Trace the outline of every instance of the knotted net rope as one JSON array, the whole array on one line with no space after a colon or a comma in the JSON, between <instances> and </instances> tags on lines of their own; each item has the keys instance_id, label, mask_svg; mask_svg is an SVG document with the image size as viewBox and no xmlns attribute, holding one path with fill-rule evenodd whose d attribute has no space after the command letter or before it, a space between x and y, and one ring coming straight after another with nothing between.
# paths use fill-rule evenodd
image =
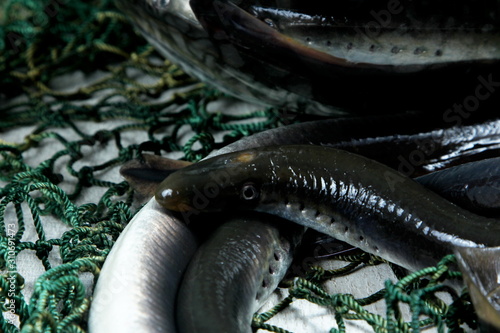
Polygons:
<instances>
[{"instance_id":1,"label":"knotted net rope","mask_svg":"<svg viewBox=\"0 0 500 333\"><path fill-rule=\"evenodd\" d=\"M117 176L119 166L145 152L177 153L178 158L196 162L213 150L250 134L291 122L285 113L272 108L243 111L237 114L228 114L210 107L211 103L227 97L194 80L173 64L159 56L135 31L109 0L8 0L0 3L0 276L0 332L85 332L93 286L106 257L121 231L139 208L134 191ZM327 271L313 267L306 276L294 279L287 298L270 311L255 316L253 327L278 332L288 332L266 322L299 298L334 309L338 329L331 328L331 332L345 331L345 320L365 320L378 332L405 332L433 324L440 330L461 331L464 321L474 328L477 322L466 293L458 295L442 285L440 280L457 276L447 268L452 258L446 258L438 267L404 277L397 283L388 282L379 292L358 300L349 294L329 294L321 287L324 281L379 261L368 255L342 257L347 266L337 271ZM362 307L376 301L386 301L388 308L386 317L370 313ZM403 303L409 304L413 314L411 321L403 321L398 307ZM449 292L454 301L445 305L436 294L440 291ZM36 267L26 265L31 257L40 264ZM429 284L418 285L423 277L429 278ZM75 80L84 82L73 86Z\"/></svg>"}]
</instances>

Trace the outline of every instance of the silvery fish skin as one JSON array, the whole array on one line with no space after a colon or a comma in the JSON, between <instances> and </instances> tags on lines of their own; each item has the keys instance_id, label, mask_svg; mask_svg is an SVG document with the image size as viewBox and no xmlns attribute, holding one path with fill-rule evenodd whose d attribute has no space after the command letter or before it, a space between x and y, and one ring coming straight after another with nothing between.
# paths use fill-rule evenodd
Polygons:
<instances>
[{"instance_id":1,"label":"silvery fish skin","mask_svg":"<svg viewBox=\"0 0 500 333\"><path fill-rule=\"evenodd\" d=\"M298 227L280 229L284 221L269 215L259 214L245 217L227 216L219 218L221 225L203 246L198 250L199 241L183 221L158 205L154 197L137 214L122 233L107 258L95 288L89 319L89 332L151 332L166 333L189 332L251 332L252 315L258 310L277 287L292 262L293 252L300 241L304 228ZM195 251L198 251L184 278L183 274ZM166 161L172 167L181 167L176 161ZM223 294L223 300L214 297L215 291ZM181 279L183 287L178 295ZM175 320L175 313L180 320Z\"/></svg>"},{"instance_id":2,"label":"silvery fish skin","mask_svg":"<svg viewBox=\"0 0 500 333\"><path fill-rule=\"evenodd\" d=\"M176 324L178 332L217 332L251 332L252 315L261 307L283 278L292 261L295 249L301 239L304 228L289 225L288 222L267 214L245 214L245 216L231 216L226 214L217 218L221 224L200 247L191 261L183 277L175 311L178 319ZM144 155L142 163L134 159L122 167L121 172L132 186L143 194L152 195L151 190L158 185L163 174L185 167L190 163L153 155ZM163 318L163 324L172 322L172 318L168 316L163 317L162 313L172 314L171 296L177 293L159 293L158 297L165 301L171 308L156 307L149 299L144 302L145 307L151 306L149 312L152 318ZM122 243L117 244L118 255L111 254L111 262L115 263L121 257L129 259L131 255L121 244L126 241L120 238ZM164 278L168 288L175 288L177 281L160 270L158 280ZM126 325L144 330L145 322L132 316L128 319L134 322L132 326L127 321ZM170 261L165 259L166 270L182 269L184 261L177 261L177 267L169 265ZM160 248L171 242L164 242L156 244ZM112 269L122 269L125 265L115 265ZM157 263L156 257L148 259L148 262ZM205 221L197 221L194 230L201 223L206 225ZM167 223L176 225L175 220L167 219ZM148 252L149 244L145 244L147 257L151 256ZM170 256L180 249L171 248ZM121 272L113 271L114 276L120 276ZM94 322L103 318L94 316ZM146 280L140 285L148 285ZM154 294L155 285L150 292ZM129 231L124 237L131 236ZM126 286L133 290L135 286ZM137 300L141 295L134 295ZM97 288L98 294L103 292ZM109 304L116 308L117 304ZM190 234L182 236L189 238Z\"/></svg>"},{"instance_id":3,"label":"silvery fish skin","mask_svg":"<svg viewBox=\"0 0 500 333\"><path fill-rule=\"evenodd\" d=\"M282 1L270 1L267 7L247 3L239 5L284 35L289 36L310 48L341 59L345 59L346 65L358 66L391 65L387 70L417 71L426 66L435 66L441 63L451 63L494 60L500 57L498 26L499 13L497 1L456 1L416 2L403 0L390 2L384 1L359 1L356 7L349 8L348 2L327 4L323 3L316 4L312 1L296 1L292 5ZM460 13L459 6L465 6ZM414 66L406 69L402 66Z\"/></svg>"},{"instance_id":4,"label":"silvery fish skin","mask_svg":"<svg viewBox=\"0 0 500 333\"><path fill-rule=\"evenodd\" d=\"M484 3L466 6L463 0L452 8L458 8L456 17L425 13L412 18L411 1L402 1L393 14L379 3L366 5L364 9L369 15L339 19L330 17L327 10L325 16L292 11L293 7L304 8L302 2L268 1L242 2L240 8L230 1L210 0L115 0L116 4L162 54L181 65L186 71L219 89L250 102L284 108L305 110L310 113L335 114L355 113L366 114L393 112L418 108L429 111L443 110L475 94L477 84L497 88L499 80L499 31L497 2L490 0L483 0ZM499 94L484 89L481 93L481 110L493 105ZM473 8L490 8L488 16L480 16L470 23L467 14ZM369 29L382 12L388 23L382 22L374 35ZM354 14L344 8L336 8L338 16ZM447 22L435 22L437 17Z\"/></svg>"},{"instance_id":5,"label":"silvery fish skin","mask_svg":"<svg viewBox=\"0 0 500 333\"><path fill-rule=\"evenodd\" d=\"M283 278L292 261L294 251L301 239L304 228L290 225L285 221L267 214L257 214L241 216L224 214L217 219L221 225L197 251L182 279L182 288L178 292L181 275L198 243L189 229L167 211L160 209L156 201L151 200L130 223L109 255L96 288L91 314L90 332L110 332L118 329L122 332L251 332L252 315L261 307ZM143 162L132 161L123 166L121 172L135 189L145 195L152 195L151 190L159 184L157 175L184 167L191 163L174 160L153 155L143 155ZM194 229L198 229L200 223L207 225L202 216L189 221L195 224ZM115 290L117 281L120 285L119 296L108 290ZM177 324L172 316L173 312L178 317ZM121 320L122 311L128 316ZM174 310L175 298L178 303ZM172 229L172 235L166 235ZM150 240L150 232L154 234Z\"/></svg>"},{"instance_id":6,"label":"silvery fish skin","mask_svg":"<svg viewBox=\"0 0 500 333\"><path fill-rule=\"evenodd\" d=\"M185 224L185 220L160 207L153 196L129 223L113 247L104 264L95 288L89 318L89 333L105 333L119 331L124 333L147 332L177 333L174 308L176 296L183 274L198 246L196 238ZM167 161L152 158L147 161L150 167L169 168L180 168L186 165L177 161ZM140 189L143 195L154 195L150 191L155 188L156 180L152 179ZM257 147L262 143L251 136L244 138L246 147ZM286 257L289 252L284 251L280 264L286 265L291 259ZM224 151L231 151L231 145L227 145ZM234 149L241 149L238 142ZM239 328L243 330L247 328L246 324ZM246 280L253 287L253 281ZM280 268L276 270L281 272L285 268ZM136 184L142 180L134 180ZM273 144L270 139L267 144ZM211 155L217 156L217 151ZM270 286L263 289L269 290Z\"/></svg>"},{"instance_id":7,"label":"silvery fish skin","mask_svg":"<svg viewBox=\"0 0 500 333\"><path fill-rule=\"evenodd\" d=\"M198 245L196 239L186 225L160 206L152 198L130 222L115 243L104 264L95 288L89 316L89 332L94 333L124 332L167 333L176 333L174 310L176 293L181 281L182 274Z\"/></svg>"},{"instance_id":8,"label":"silvery fish skin","mask_svg":"<svg viewBox=\"0 0 500 333\"><path fill-rule=\"evenodd\" d=\"M479 124L423 133L418 132L434 127L425 121L417 127L418 118L410 117L390 116L383 118L363 118L327 120L308 122L270 130L244 138L212 154L216 155L235 150L242 150L250 145L263 146L271 142L278 144L294 143L335 144L361 152L381 151L373 148L373 144L378 142L393 154L400 145L403 151L412 151L418 148L417 144L431 138L436 146L435 151L447 156L462 155L477 143L484 149L486 141L494 142L500 128L497 121L491 121ZM181 299L183 304L179 306L178 315L181 326L187 331L196 331L201 326L203 331L220 330L220 325L230 331L246 330L250 328L249 322L236 326L237 317L227 317L227 309L209 305L215 299L210 292L226 288L224 294L233 295L231 280L219 279L217 283L208 278L218 273L223 275L220 271L204 274L197 274L194 265L201 266L200 270L209 270L203 264L213 267L220 260L209 261L198 259L187 274ZM134 162L126 166L127 179L134 187L147 186L145 192L149 194L170 171L190 165L186 162L171 160L153 155L145 155L145 165ZM458 179L450 180L441 173L421 179L432 186L434 190L442 191L450 181L456 186L466 187L471 191L478 191L477 187L467 184L467 179L472 175L477 179L480 174L477 168L464 174L457 171L452 172ZM258 274L259 270L254 261L244 262L242 258L230 258L232 263L248 267L247 273ZM255 293L256 282L261 280L244 278L233 281L241 287L241 281L246 281L244 290L249 294ZM280 237L266 243L272 246L263 247L260 257L280 244ZM261 221L254 221L261 224L261 233L273 235L276 230ZM264 290L268 292L274 289L281 275L277 273ZM232 221L232 229L248 230L252 228L245 223ZM226 316L226 321L215 320L201 320L208 308L213 312L210 318L218 318ZM211 242L222 248L238 235L227 235L226 241ZM239 245L231 243L232 250L220 252L220 256L230 256ZM230 302L230 296L226 301L220 303L232 308L240 306ZM151 173L151 169L157 170L158 175L147 180L145 176ZM252 311L247 305L245 316L251 316ZM378 154L379 158L389 163L384 154ZM204 258L208 255L198 251L197 257ZM253 301L254 297L242 297L241 300ZM489 199L481 195L476 201ZM478 162L480 171L485 161ZM281 271L286 268L288 264L282 264ZM430 154L429 159L440 159ZM283 256L284 262L292 257ZM188 300L196 299L190 306ZM133 183L133 176L140 178ZM445 175L456 168L446 170ZM250 237L244 243L253 242ZM215 284L217 288L210 288L210 284ZM398 135L393 135L396 127ZM260 274L265 274L265 270L260 270ZM460 201L471 200L466 197ZM242 311L236 312L242 317ZM215 252L212 245L211 253ZM261 301L267 297L261 296ZM444 190L446 196L449 191ZM490 162L491 168L495 165Z\"/></svg>"},{"instance_id":9,"label":"silvery fish skin","mask_svg":"<svg viewBox=\"0 0 500 333\"><path fill-rule=\"evenodd\" d=\"M476 86L484 79L499 82L500 41L499 8L497 0L486 0L480 3L461 1L451 3L403 0L399 1L355 1L331 2L327 4L316 1L249 1L212 0L191 0L191 5L198 19L209 33L220 54L230 54L242 73L252 76L254 81L277 87L330 107L358 113L389 112L419 109L431 112L441 111L474 95ZM364 3L361 9L353 10L348 6L354 3ZM376 19L383 11L386 22L377 24ZM375 22L376 32L370 31ZM396 2L395 8L386 8Z\"/></svg>"}]
</instances>

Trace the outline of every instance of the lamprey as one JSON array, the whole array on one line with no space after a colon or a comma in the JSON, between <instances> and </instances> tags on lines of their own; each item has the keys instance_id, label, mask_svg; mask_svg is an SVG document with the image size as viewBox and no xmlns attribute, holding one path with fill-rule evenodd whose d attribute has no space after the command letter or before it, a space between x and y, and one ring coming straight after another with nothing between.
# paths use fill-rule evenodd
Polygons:
<instances>
[{"instance_id":1,"label":"lamprey","mask_svg":"<svg viewBox=\"0 0 500 333\"><path fill-rule=\"evenodd\" d=\"M190 0L192 10L217 47L218 55L227 57L227 69L238 69L241 78L250 76L249 87L254 82L265 83L272 91L280 89L303 98L297 102L307 106L310 102L319 102L333 110L337 107L353 112L375 113L416 109L439 113L473 94L481 76L498 82L500 53L498 46L500 40L498 18L500 14L496 0L466 1L443 1L435 2L404 0L393 2L370 0L325 2L316 0L278 1ZM491 104L493 97L498 103L498 91L483 100Z\"/></svg>"},{"instance_id":2,"label":"lamprey","mask_svg":"<svg viewBox=\"0 0 500 333\"><path fill-rule=\"evenodd\" d=\"M155 200L150 200L147 204L133 219L122 233L108 256L96 285L89 318L89 331L94 333L123 332L153 332L176 333L174 312L176 292L180 284L182 275L197 247L197 243L194 236L184 223L178 221L172 213L167 212L157 204Z\"/></svg>"},{"instance_id":3,"label":"lamprey","mask_svg":"<svg viewBox=\"0 0 500 333\"><path fill-rule=\"evenodd\" d=\"M179 333L252 333L251 325L253 314L264 304L283 278L292 261L294 250L301 238L304 228L300 226L287 226L287 222L274 216L254 213L243 217L224 214L225 221L197 251L186 272L179 292L177 312Z\"/></svg>"},{"instance_id":4,"label":"lamprey","mask_svg":"<svg viewBox=\"0 0 500 333\"><path fill-rule=\"evenodd\" d=\"M342 1L338 2L306 1L158 0L115 0L116 5L135 25L157 50L203 81L244 100L286 109L305 110L309 113L344 114L380 114L418 109L440 114L457 103L476 95L479 112L498 101L499 59L499 12L496 0L428 2L405 0L389 3L385 1ZM454 112L457 117L463 114L462 110Z\"/></svg>"},{"instance_id":5,"label":"lamprey","mask_svg":"<svg viewBox=\"0 0 500 333\"><path fill-rule=\"evenodd\" d=\"M454 247L472 247L495 246L500 243L499 233L500 227L494 220L477 216L458 207L396 171L372 160L337 149L315 146L290 145L277 147L266 147L226 154L202 161L172 174L163 181L156 193L156 199L163 206L169 209L182 212L186 219L200 212L249 209L273 214L327 234L407 268L413 270L433 265L446 254L451 253Z\"/></svg>"},{"instance_id":6,"label":"lamprey","mask_svg":"<svg viewBox=\"0 0 500 333\"><path fill-rule=\"evenodd\" d=\"M240 140L216 152L217 155L258 146L311 144L337 148L355 153L376 160L393 168L409 176L414 177L455 165L499 155L500 143L500 120L496 119L484 120L463 124L456 124L452 121L453 126L441 124L435 119L418 114L394 115L379 117L357 117L320 120L294 124L261 132Z\"/></svg>"},{"instance_id":7,"label":"lamprey","mask_svg":"<svg viewBox=\"0 0 500 333\"><path fill-rule=\"evenodd\" d=\"M197 243L191 231L184 227L181 219L163 210L152 200L138 214L126 229L108 258L98 281L90 316L89 331L96 333L119 329L123 332L155 332L157 328L165 332L177 332L174 323L174 301L184 267L187 267L191 255L184 255L182 251L189 250L192 255L196 249ZM499 126L497 120L439 130L431 122L419 120L418 116L395 117L362 119L358 118L320 121L287 126L256 134L242 139L212 154L210 156L266 145L310 143L317 144L340 144L341 148L355 147L353 151L361 152L380 151L379 147L386 147L387 152L392 152L396 149L401 156L409 156L407 152L418 151L424 152L429 159L415 166L415 173L426 173L434 168L426 168L430 161L448 161L448 157L456 156L461 163L464 156L485 156L480 150L485 147L495 152L497 135ZM151 196L151 190L157 186L158 178L188 164L175 161L164 161L152 156L145 158L146 164L133 163L138 170L129 165L122 170L128 181L146 197ZM153 272L158 264L168 265L175 264L167 257L161 262L152 258L163 251L171 252L179 260L169 272L162 270L157 272L153 278L156 282L151 285L149 272ZM109 298L109 291L116 290L125 281L123 287L120 298ZM382 158L381 161L397 168L400 161L396 158ZM169 230L174 231L182 228L182 233L161 238ZM166 307L158 306L157 297L170 301ZM124 307L138 315L123 316ZM425 142L433 142L434 153L429 154L428 146ZM389 119L398 124L396 129L386 125ZM98 306L107 299L113 301L104 307ZM149 173L147 168L160 170L158 174ZM138 271L130 269L131 265L142 268ZM143 299L143 295L154 295L148 299ZM451 163L441 163L440 166L449 166ZM131 177L138 177L132 183ZM383 156L390 156L386 152ZM168 285L171 289L164 289ZM152 214L157 218L151 218Z\"/></svg>"}]
</instances>

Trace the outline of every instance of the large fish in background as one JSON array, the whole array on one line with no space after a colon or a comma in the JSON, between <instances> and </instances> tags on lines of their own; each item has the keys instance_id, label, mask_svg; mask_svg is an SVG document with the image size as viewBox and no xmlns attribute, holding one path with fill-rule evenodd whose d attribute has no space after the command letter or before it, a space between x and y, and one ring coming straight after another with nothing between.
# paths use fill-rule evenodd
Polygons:
<instances>
[{"instance_id":1,"label":"large fish in background","mask_svg":"<svg viewBox=\"0 0 500 333\"><path fill-rule=\"evenodd\" d=\"M251 102L314 112L337 113L343 111L359 113L381 113L420 109L441 113L450 108L447 117L451 118L455 113L466 114L491 105L497 98L500 81L499 61L500 57L500 6L497 0L459 1L442 0L438 1L387 0L365 1L240 1L218 0L116 0L117 4L164 55L182 65L186 71L223 90Z\"/></svg>"}]
</instances>

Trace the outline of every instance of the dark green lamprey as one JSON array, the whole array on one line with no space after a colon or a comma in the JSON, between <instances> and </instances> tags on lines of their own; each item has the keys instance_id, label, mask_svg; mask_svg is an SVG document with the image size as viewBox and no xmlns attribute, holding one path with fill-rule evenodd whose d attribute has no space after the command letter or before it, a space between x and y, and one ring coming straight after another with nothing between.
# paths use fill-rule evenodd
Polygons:
<instances>
[{"instance_id":1,"label":"dark green lamprey","mask_svg":"<svg viewBox=\"0 0 500 333\"><path fill-rule=\"evenodd\" d=\"M494 220L477 216L454 205L401 174L375 161L337 149L315 146L291 146L266 147L226 154L202 161L170 175L160 186L156 193L156 200L166 208L182 212L187 219L197 212L243 209L249 209L273 214L317 230L412 270L433 265L446 254L451 253L454 247L471 247L496 246L500 244L500 227Z\"/></svg>"}]
</instances>

